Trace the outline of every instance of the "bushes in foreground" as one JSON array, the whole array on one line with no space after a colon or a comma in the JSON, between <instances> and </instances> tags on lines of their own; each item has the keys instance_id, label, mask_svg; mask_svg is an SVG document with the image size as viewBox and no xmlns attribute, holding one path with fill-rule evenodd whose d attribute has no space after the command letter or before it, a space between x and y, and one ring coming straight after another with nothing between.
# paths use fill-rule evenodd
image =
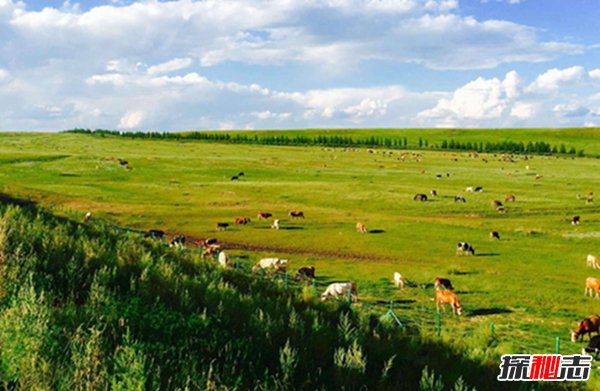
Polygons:
<instances>
[{"instance_id":1,"label":"bushes in foreground","mask_svg":"<svg viewBox=\"0 0 600 391\"><path fill-rule=\"evenodd\" d=\"M286 289L266 279L259 278L240 270L222 270L191 253L174 251L136 235L124 235L100 222L82 225L50 215L41 210L0 205L0 385L4 388L37 389L105 389L128 390L159 389L309 389L441 389L441 380L426 365L461 390L466 389L460 373L470 382L489 389L495 386L494 373L435 345L424 343L338 303L320 303L303 289Z\"/></svg>"}]
</instances>

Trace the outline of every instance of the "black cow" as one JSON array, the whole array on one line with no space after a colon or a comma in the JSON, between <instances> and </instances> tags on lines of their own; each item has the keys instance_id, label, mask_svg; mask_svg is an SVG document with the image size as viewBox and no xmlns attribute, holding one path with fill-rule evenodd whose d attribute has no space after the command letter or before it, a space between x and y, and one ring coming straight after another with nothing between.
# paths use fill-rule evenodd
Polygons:
<instances>
[{"instance_id":1,"label":"black cow","mask_svg":"<svg viewBox=\"0 0 600 391\"><path fill-rule=\"evenodd\" d=\"M308 267L302 267L298 270L297 275L297 279L304 278L309 278L314 279L315 277L315 268L314 266L310 266Z\"/></svg>"},{"instance_id":2,"label":"black cow","mask_svg":"<svg viewBox=\"0 0 600 391\"><path fill-rule=\"evenodd\" d=\"M229 223L223 222L218 222L217 225L217 229L219 229L226 230L228 226L229 228Z\"/></svg>"},{"instance_id":3,"label":"black cow","mask_svg":"<svg viewBox=\"0 0 600 391\"><path fill-rule=\"evenodd\" d=\"M237 176L232 176L231 179L231 181L235 181L239 180L239 177Z\"/></svg>"},{"instance_id":4,"label":"black cow","mask_svg":"<svg viewBox=\"0 0 600 391\"><path fill-rule=\"evenodd\" d=\"M571 221L571 224L574 225L578 225L580 222L580 216L574 216Z\"/></svg>"},{"instance_id":5,"label":"black cow","mask_svg":"<svg viewBox=\"0 0 600 391\"><path fill-rule=\"evenodd\" d=\"M454 198L454 202L461 202L466 203L466 199L462 196L455 196Z\"/></svg>"},{"instance_id":6,"label":"black cow","mask_svg":"<svg viewBox=\"0 0 600 391\"><path fill-rule=\"evenodd\" d=\"M599 352L600 354L600 335L599 337L598 335L591 338L589 343L587 347L582 348L582 355L591 355L593 354L597 359Z\"/></svg>"},{"instance_id":7,"label":"black cow","mask_svg":"<svg viewBox=\"0 0 600 391\"><path fill-rule=\"evenodd\" d=\"M185 235L177 235L173 237L169 244L169 247L173 247L178 246L176 247L182 248L185 243L186 239Z\"/></svg>"},{"instance_id":8,"label":"black cow","mask_svg":"<svg viewBox=\"0 0 600 391\"><path fill-rule=\"evenodd\" d=\"M422 201L424 202L428 200L427 195L425 194L416 194L413 198L414 201Z\"/></svg>"},{"instance_id":9,"label":"black cow","mask_svg":"<svg viewBox=\"0 0 600 391\"><path fill-rule=\"evenodd\" d=\"M467 242L459 242L457 246L457 255L461 255L465 253L471 253L471 255L475 255L475 251L473 247Z\"/></svg>"},{"instance_id":10,"label":"black cow","mask_svg":"<svg viewBox=\"0 0 600 391\"><path fill-rule=\"evenodd\" d=\"M496 231L491 231L489 236L491 240L492 239L498 239L499 241L500 237L500 236L498 232Z\"/></svg>"},{"instance_id":11,"label":"black cow","mask_svg":"<svg viewBox=\"0 0 600 391\"><path fill-rule=\"evenodd\" d=\"M483 190L484 189L480 186L477 187L473 190L476 192L482 192Z\"/></svg>"}]
</instances>

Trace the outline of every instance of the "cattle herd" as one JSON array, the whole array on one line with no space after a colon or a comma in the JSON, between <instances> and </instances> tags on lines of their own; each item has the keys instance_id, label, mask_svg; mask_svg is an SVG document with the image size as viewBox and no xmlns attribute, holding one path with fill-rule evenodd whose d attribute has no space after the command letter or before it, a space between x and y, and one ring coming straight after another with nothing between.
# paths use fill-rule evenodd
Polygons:
<instances>
[{"instance_id":1,"label":"cattle herd","mask_svg":"<svg viewBox=\"0 0 600 391\"><path fill-rule=\"evenodd\" d=\"M589 343L583 350L584 354L600 355L600 315L592 315L580 322L575 330L571 330L571 339L574 343L588 335ZM454 315L461 316L463 308L449 278L437 277L434 280L434 299L437 311L445 309L445 305L449 305ZM320 296L322 301L332 298L346 298L354 302L358 301L357 284L351 280L344 282L335 282L328 285ZM227 255L215 238L209 238L193 242L201 251L201 257L216 257L218 264L224 267L232 267ZM288 272L288 260L273 257L260 259L252 268L252 272ZM585 282L585 295L600 298L600 279L588 277ZM315 266L304 266L299 268L294 278L298 280L308 279L315 280ZM470 243L461 241L457 244L456 255L475 255L475 249ZM187 238L183 235L173 235L168 243L169 247L183 249ZM167 235L164 231L157 229L150 229L143 234L145 238L161 240ZM405 277L395 271L392 282L397 289L404 289L406 282ZM586 266L595 269L600 269L600 263L597 257L591 254L586 257ZM507 212L504 205L499 199L492 199L489 204L500 212ZM233 219L234 225L246 225L252 222L248 216L240 216ZM299 210L288 211L288 216L292 219L305 219L304 212ZM260 210L257 214L257 220L270 220L274 214ZM427 202L429 199L426 193L418 193L413 197L413 201ZM365 225L359 221L356 225L356 231L362 234L370 232ZM284 220L274 218L270 228L279 230ZM230 226L230 222L218 222L216 226L217 230L227 230ZM468 186L464 192L483 192L483 188L479 186ZM509 194L504 197L504 203L517 202L514 194ZM496 231L491 231L489 235L490 240L500 240L500 234ZM467 203L466 198L461 195L454 195L454 202ZM581 221L580 216L574 216L571 220L571 224L578 225ZM588 192L585 198L587 203L591 203L593 199L593 192ZM87 212L84 217L84 222L89 222L92 217L91 212ZM432 198L438 197L438 190L431 190L429 193ZM230 180L239 180L245 173L240 172ZM421 156L417 154L411 157L420 161ZM437 179L443 178L443 174L436 174ZM577 199L583 199L581 195L577 193ZM541 175L537 175L536 180L541 179ZM403 154L400 158L404 159L407 155ZM371 149L368 153L375 153ZM598 334L592 337L592 333Z\"/></svg>"}]
</instances>

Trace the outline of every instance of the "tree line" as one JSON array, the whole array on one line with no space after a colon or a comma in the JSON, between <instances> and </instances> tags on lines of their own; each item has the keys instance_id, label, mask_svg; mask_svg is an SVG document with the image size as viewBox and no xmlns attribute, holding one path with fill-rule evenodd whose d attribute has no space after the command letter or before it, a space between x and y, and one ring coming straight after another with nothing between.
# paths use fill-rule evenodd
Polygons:
<instances>
[{"instance_id":1,"label":"tree line","mask_svg":"<svg viewBox=\"0 0 600 391\"><path fill-rule=\"evenodd\" d=\"M572 147L568 148L565 144L555 145L542 141L530 141L526 143L507 140L498 142L459 141L454 139L444 140L440 143L430 144L426 138L419 137L416 143L410 143L407 137L378 137L374 136L359 138L341 135L317 135L313 136L299 135L258 135L236 134L221 132L197 132L183 133L161 132L124 132L109 130L72 129L65 132L103 136L115 136L139 139L188 140L238 144L249 144L291 146L308 146L341 147L349 148L358 147L400 149L425 149L463 151L468 151L484 153L502 153L547 155L556 154L584 156L584 151Z\"/></svg>"}]
</instances>

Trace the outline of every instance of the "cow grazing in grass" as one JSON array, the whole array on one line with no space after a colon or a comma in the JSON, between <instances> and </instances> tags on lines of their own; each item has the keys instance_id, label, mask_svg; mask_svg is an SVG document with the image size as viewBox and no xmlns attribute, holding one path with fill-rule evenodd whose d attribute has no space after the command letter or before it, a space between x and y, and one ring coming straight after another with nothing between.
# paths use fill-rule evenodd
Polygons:
<instances>
[{"instance_id":1,"label":"cow grazing in grass","mask_svg":"<svg viewBox=\"0 0 600 391\"><path fill-rule=\"evenodd\" d=\"M219 253L221 246L215 244L213 245L209 245L204 248L202 252L201 257L204 258L208 256L213 256Z\"/></svg>"},{"instance_id":2,"label":"cow grazing in grass","mask_svg":"<svg viewBox=\"0 0 600 391\"><path fill-rule=\"evenodd\" d=\"M315 277L315 268L314 266L310 266L308 267L301 267L297 272L297 276L296 274L297 279L306 278L314 279Z\"/></svg>"},{"instance_id":3,"label":"cow grazing in grass","mask_svg":"<svg viewBox=\"0 0 600 391\"><path fill-rule=\"evenodd\" d=\"M359 222L359 223L356 224L356 230L361 233L367 233L368 231L367 227L364 224Z\"/></svg>"},{"instance_id":4,"label":"cow grazing in grass","mask_svg":"<svg viewBox=\"0 0 600 391\"><path fill-rule=\"evenodd\" d=\"M574 216L571 221L571 224L574 225L578 225L580 222L580 216Z\"/></svg>"},{"instance_id":5,"label":"cow grazing in grass","mask_svg":"<svg viewBox=\"0 0 600 391\"><path fill-rule=\"evenodd\" d=\"M245 175L245 173L243 172L239 172L237 176L240 177Z\"/></svg>"},{"instance_id":6,"label":"cow grazing in grass","mask_svg":"<svg viewBox=\"0 0 600 391\"><path fill-rule=\"evenodd\" d=\"M245 225L251 222L251 220L249 217L245 217L241 216L243 217L237 217L234 219L234 223L240 225Z\"/></svg>"},{"instance_id":7,"label":"cow grazing in grass","mask_svg":"<svg viewBox=\"0 0 600 391\"><path fill-rule=\"evenodd\" d=\"M464 190L467 192L473 192L473 187L468 187Z\"/></svg>"},{"instance_id":8,"label":"cow grazing in grass","mask_svg":"<svg viewBox=\"0 0 600 391\"><path fill-rule=\"evenodd\" d=\"M453 314L461 316L462 312L462 306L459 301L458 297L453 291L447 290L436 290L435 293L436 309L439 311L441 305L448 304L451 306Z\"/></svg>"},{"instance_id":9,"label":"cow grazing in grass","mask_svg":"<svg viewBox=\"0 0 600 391\"><path fill-rule=\"evenodd\" d=\"M286 271L288 264L288 260L284 259L274 258L264 258L259 261L252 269L253 272L256 272L262 269L265 270Z\"/></svg>"},{"instance_id":10,"label":"cow grazing in grass","mask_svg":"<svg viewBox=\"0 0 600 391\"><path fill-rule=\"evenodd\" d=\"M294 210L295 211L291 211L288 213L291 218L300 218L304 219L305 217L303 212L302 211Z\"/></svg>"},{"instance_id":11,"label":"cow grazing in grass","mask_svg":"<svg viewBox=\"0 0 600 391\"><path fill-rule=\"evenodd\" d=\"M465 253L473 255L475 255L475 251L471 244L467 242L459 242L457 246L457 255L464 255Z\"/></svg>"},{"instance_id":12,"label":"cow grazing in grass","mask_svg":"<svg viewBox=\"0 0 600 391\"><path fill-rule=\"evenodd\" d=\"M263 212L259 211L257 217L258 220L266 220L272 217L272 214L267 212Z\"/></svg>"},{"instance_id":13,"label":"cow grazing in grass","mask_svg":"<svg viewBox=\"0 0 600 391\"><path fill-rule=\"evenodd\" d=\"M424 202L428 200L428 199L426 194L419 193L421 194L416 194L413 198L414 201L420 201Z\"/></svg>"},{"instance_id":14,"label":"cow grazing in grass","mask_svg":"<svg viewBox=\"0 0 600 391\"><path fill-rule=\"evenodd\" d=\"M432 190L431 189L430 194L432 197L437 197L438 195L437 191L436 190Z\"/></svg>"},{"instance_id":15,"label":"cow grazing in grass","mask_svg":"<svg viewBox=\"0 0 600 391\"><path fill-rule=\"evenodd\" d=\"M173 237L169 244L169 247L178 247L179 249L183 249L186 239L187 238L183 235L177 235Z\"/></svg>"},{"instance_id":16,"label":"cow grazing in grass","mask_svg":"<svg viewBox=\"0 0 600 391\"><path fill-rule=\"evenodd\" d=\"M239 179L239 177L237 176L233 176L229 179L232 181L238 181Z\"/></svg>"},{"instance_id":17,"label":"cow grazing in grass","mask_svg":"<svg viewBox=\"0 0 600 391\"><path fill-rule=\"evenodd\" d=\"M144 233L144 238L161 239L164 237L165 233L164 231L156 229L152 229Z\"/></svg>"},{"instance_id":18,"label":"cow grazing in grass","mask_svg":"<svg viewBox=\"0 0 600 391\"><path fill-rule=\"evenodd\" d=\"M595 336L590 339L590 340L587 347L582 348L582 355L594 355L597 359L599 352L600 354L600 336Z\"/></svg>"},{"instance_id":19,"label":"cow grazing in grass","mask_svg":"<svg viewBox=\"0 0 600 391\"><path fill-rule=\"evenodd\" d=\"M222 230L224 231L229 227L229 223L223 222L217 222L217 228L218 230Z\"/></svg>"},{"instance_id":20,"label":"cow grazing in grass","mask_svg":"<svg viewBox=\"0 0 600 391\"><path fill-rule=\"evenodd\" d=\"M587 267L592 267L595 269L600 269L600 264L598 259L596 256L589 254L586 259Z\"/></svg>"},{"instance_id":21,"label":"cow grazing in grass","mask_svg":"<svg viewBox=\"0 0 600 391\"><path fill-rule=\"evenodd\" d=\"M404 280L403 276L400 273L396 272L394 274L394 284L396 288L404 288L405 283Z\"/></svg>"},{"instance_id":22,"label":"cow grazing in grass","mask_svg":"<svg viewBox=\"0 0 600 391\"><path fill-rule=\"evenodd\" d=\"M321 295L321 301L326 301L330 296L337 299L340 295L343 298L347 298L348 294L350 294L352 303L358 301L356 282L344 282L342 283L331 283Z\"/></svg>"},{"instance_id":23,"label":"cow grazing in grass","mask_svg":"<svg viewBox=\"0 0 600 391\"><path fill-rule=\"evenodd\" d=\"M516 197L515 196L511 194L512 195L506 195L505 198L505 202L514 202L516 201Z\"/></svg>"},{"instance_id":24,"label":"cow grazing in grass","mask_svg":"<svg viewBox=\"0 0 600 391\"><path fill-rule=\"evenodd\" d=\"M280 221L281 220L277 219L272 223L271 228L274 229L279 230L280 228Z\"/></svg>"},{"instance_id":25,"label":"cow grazing in grass","mask_svg":"<svg viewBox=\"0 0 600 391\"><path fill-rule=\"evenodd\" d=\"M216 238L209 238L207 239L203 239L197 240L194 244L197 246L208 247L206 246L216 245L218 241L217 240Z\"/></svg>"},{"instance_id":26,"label":"cow grazing in grass","mask_svg":"<svg viewBox=\"0 0 600 391\"><path fill-rule=\"evenodd\" d=\"M120 159L119 157L118 161L121 166L126 166L128 165L128 161L123 159Z\"/></svg>"},{"instance_id":27,"label":"cow grazing in grass","mask_svg":"<svg viewBox=\"0 0 600 391\"><path fill-rule=\"evenodd\" d=\"M229 262L227 254L223 251L220 251L218 255L218 262L220 266L225 268L229 266Z\"/></svg>"},{"instance_id":28,"label":"cow grazing in grass","mask_svg":"<svg viewBox=\"0 0 600 391\"><path fill-rule=\"evenodd\" d=\"M446 278L436 277L434 281L434 286L436 290L443 289L452 291L455 289L454 288L450 280Z\"/></svg>"},{"instance_id":29,"label":"cow grazing in grass","mask_svg":"<svg viewBox=\"0 0 600 391\"><path fill-rule=\"evenodd\" d=\"M92 214L91 212L87 212L84 216L83 221L84 223L90 221L92 218Z\"/></svg>"},{"instance_id":30,"label":"cow grazing in grass","mask_svg":"<svg viewBox=\"0 0 600 391\"><path fill-rule=\"evenodd\" d=\"M590 297L599 297L600 295L600 280L592 277L588 277L586 280L585 287L585 293L584 293L587 297L588 293Z\"/></svg>"},{"instance_id":31,"label":"cow grazing in grass","mask_svg":"<svg viewBox=\"0 0 600 391\"><path fill-rule=\"evenodd\" d=\"M454 197L454 202L461 202L466 203L466 199L462 196L457 195L457 196Z\"/></svg>"},{"instance_id":32,"label":"cow grazing in grass","mask_svg":"<svg viewBox=\"0 0 600 391\"><path fill-rule=\"evenodd\" d=\"M492 200L490 203L491 206L496 207L502 207L503 205L501 201L499 200Z\"/></svg>"},{"instance_id":33,"label":"cow grazing in grass","mask_svg":"<svg viewBox=\"0 0 600 391\"><path fill-rule=\"evenodd\" d=\"M483 187L479 186L475 188L474 191L477 192L483 192Z\"/></svg>"},{"instance_id":34,"label":"cow grazing in grass","mask_svg":"<svg viewBox=\"0 0 600 391\"><path fill-rule=\"evenodd\" d=\"M576 342L579 338L583 338L587 334L589 339L591 340L591 334L594 333L600 335L600 315L592 315L587 318L581 321L576 329L571 331L571 341Z\"/></svg>"},{"instance_id":35,"label":"cow grazing in grass","mask_svg":"<svg viewBox=\"0 0 600 391\"><path fill-rule=\"evenodd\" d=\"M496 231L491 231L489 235L490 240L491 240L495 239L500 240L500 236L498 232Z\"/></svg>"}]
</instances>

